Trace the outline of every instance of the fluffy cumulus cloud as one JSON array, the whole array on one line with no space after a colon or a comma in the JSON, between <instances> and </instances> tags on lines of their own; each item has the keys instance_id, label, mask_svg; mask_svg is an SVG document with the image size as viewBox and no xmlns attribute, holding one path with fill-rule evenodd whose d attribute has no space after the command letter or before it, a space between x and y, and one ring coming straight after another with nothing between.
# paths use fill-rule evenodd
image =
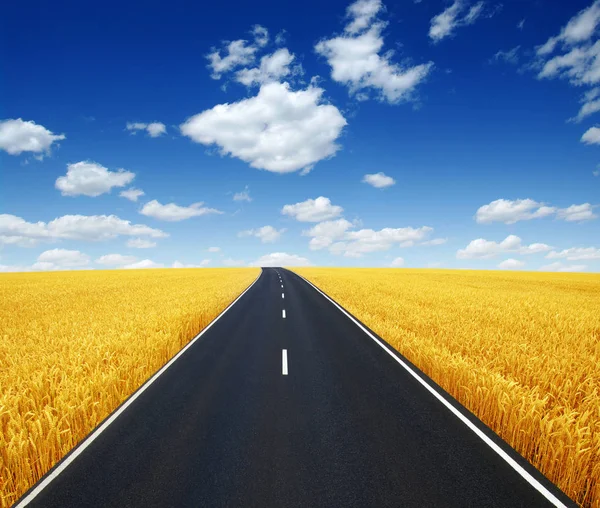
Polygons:
<instances>
[{"instance_id":1,"label":"fluffy cumulus cloud","mask_svg":"<svg viewBox=\"0 0 600 508\"><path fill-rule=\"evenodd\" d=\"M332 243L329 247L329 251L333 254L341 254L347 257L357 258L369 253L389 250L392 246L397 245L401 247L410 247L423 240L434 230L429 227L426 226L418 228L407 227L401 228L384 228L380 230L364 229L346 232L342 238Z\"/></svg>"},{"instance_id":2,"label":"fluffy cumulus cloud","mask_svg":"<svg viewBox=\"0 0 600 508\"><path fill-rule=\"evenodd\" d=\"M343 211L343 207L336 205L332 205L330 199L322 196L315 199L308 199L305 201L294 204L289 204L284 206L281 211L282 214L290 216L301 222L320 222L339 217Z\"/></svg>"},{"instance_id":3,"label":"fluffy cumulus cloud","mask_svg":"<svg viewBox=\"0 0 600 508\"><path fill-rule=\"evenodd\" d=\"M560 251L552 251L547 254L545 258L553 259L562 258L566 259L570 261L587 260L600 260L600 248L588 247L586 248L571 248Z\"/></svg>"},{"instance_id":4,"label":"fluffy cumulus cloud","mask_svg":"<svg viewBox=\"0 0 600 508\"><path fill-rule=\"evenodd\" d=\"M438 42L447 37L454 35L456 28L473 24L483 13L484 9L484 2L480 1L469 7L467 2L463 0L456 0L453 4L448 7L442 12L432 18L429 31L429 36L433 42Z\"/></svg>"},{"instance_id":5,"label":"fluffy cumulus cloud","mask_svg":"<svg viewBox=\"0 0 600 508\"><path fill-rule=\"evenodd\" d=\"M582 135L581 142L587 144L600 144L600 128L596 127L591 127Z\"/></svg>"},{"instance_id":6,"label":"fluffy cumulus cloud","mask_svg":"<svg viewBox=\"0 0 600 508\"><path fill-rule=\"evenodd\" d=\"M405 264L405 260L401 257L396 257L395 260L394 258L390 264L390 267L401 267Z\"/></svg>"},{"instance_id":7,"label":"fluffy cumulus cloud","mask_svg":"<svg viewBox=\"0 0 600 508\"><path fill-rule=\"evenodd\" d=\"M352 223L343 218L338 220L328 221L324 221L301 233L305 236L311 237L309 244L309 248L312 250L318 250L329 247L335 241L343 238L346 232L353 227Z\"/></svg>"},{"instance_id":8,"label":"fluffy cumulus cloud","mask_svg":"<svg viewBox=\"0 0 600 508\"><path fill-rule=\"evenodd\" d=\"M208 67L211 71L211 77L214 79L220 79L222 75L242 66L245 66L253 63L255 59L257 51L268 43L269 39L268 29L259 25L255 25L251 30L254 40L252 42L242 39L224 43L222 50L214 48L207 56L209 62Z\"/></svg>"},{"instance_id":9,"label":"fluffy cumulus cloud","mask_svg":"<svg viewBox=\"0 0 600 508\"><path fill-rule=\"evenodd\" d=\"M119 193L119 196L127 199L133 202L137 202L139 198L145 194L142 190L133 188L129 188Z\"/></svg>"},{"instance_id":10,"label":"fluffy cumulus cloud","mask_svg":"<svg viewBox=\"0 0 600 508\"><path fill-rule=\"evenodd\" d=\"M432 62L416 65L403 65L392 62L393 50L382 52L384 42L382 33L387 24L378 18L385 8L380 0L358 0L349 6L346 13L347 23L342 34L328 39L323 39L316 44L315 51L326 59L331 67L331 79L347 86L351 95L366 99L370 90L374 90L379 99L391 103L395 103L410 99L418 85L427 77L433 66Z\"/></svg>"},{"instance_id":11,"label":"fluffy cumulus cloud","mask_svg":"<svg viewBox=\"0 0 600 508\"><path fill-rule=\"evenodd\" d=\"M172 268L200 268L205 267L212 262L211 261L210 259L203 259L197 264L186 264L179 261L175 261L172 265Z\"/></svg>"},{"instance_id":12,"label":"fluffy cumulus cloud","mask_svg":"<svg viewBox=\"0 0 600 508\"><path fill-rule=\"evenodd\" d=\"M159 238L168 236L166 232L139 224L133 224L114 215L96 215L92 216L76 215L66 215L55 219L47 223L41 221L36 223L28 222L20 217L8 214L0 214L0 239L12 239L12 243L18 243L24 246L31 246L40 241L67 240L100 241L113 239L119 236L127 236Z\"/></svg>"},{"instance_id":13,"label":"fluffy cumulus cloud","mask_svg":"<svg viewBox=\"0 0 600 508\"><path fill-rule=\"evenodd\" d=\"M525 262L523 261L512 258L510 258L505 260L498 264L498 268L503 269L510 270L514 270L522 268L525 264Z\"/></svg>"},{"instance_id":14,"label":"fluffy cumulus cloud","mask_svg":"<svg viewBox=\"0 0 600 508\"><path fill-rule=\"evenodd\" d=\"M232 200L240 202L242 201L251 202L252 200L249 190L248 186L246 186L244 190L240 192L235 193Z\"/></svg>"},{"instance_id":15,"label":"fluffy cumulus cloud","mask_svg":"<svg viewBox=\"0 0 600 508\"><path fill-rule=\"evenodd\" d=\"M118 267L131 264L136 262L139 259L135 256L116 254L106 254L95 260L95 263L109 267Z\"/></svg>"},{"instance_id":16,"label":"fluffy cumulus cloud","mask_svg":"<svg viewBox=\"0 0 600 508\"><path fill-rule=\"evenodd\" d=\"M475 217L476 222L483 224L495 222L502 222L506 224L513 224L520 221L551 217L569 222L590 220L597 217L593 212L593 205L586 203L579 205L572 205L566 208L560 208L549 206L531 199L520 199L514 200L498 199L486 205L481 206L477 211Z\"/></svg>"},{"instance_id":17,"label":"fluffy cumulus cloud","mask_svg":"<svg viewBox=\"0 0 600 508\"><path fill-rule=\"evenodd\" d=\"M201 144L218 146L222 154L227 154L249 163L252 167L278 173L286 173L301 170L308 171L319 161L333 156L340 148L335 142L347 122L335 106L322 103L323 89L311 85L306 90L292 91L288 83L269 83L262 86L257 96L232 103L221 104L190 118L180 126L182 134Z\"/></svg>"},{"instance_id":18,"label":"fluffy cumulus cloud","mask_svg":"<svg viewBox=\"0 0 600 508\"><path fill-rule=\"evenodd\" d=\"M204 207L202 202L194 203L189 206L180 206L174 203L162 204L156 200L152 200L144 205L140 211L141 214L155 218L159 220L174 222L189 219L193 217L201 216L211 214L222 214L223 212L212 208Z\"/></svg>"},{"instance_id":19,"label":"fluffy cumulus cloud","mask_svg":"<svg viewBox=\"0 0 600 508\"><path fill-rule=\"evenodd\" d=\"M154 138L166 134L166 127L164 123L158 122L147 123L135 122L128 122L126 125L126 129L130 131L132 135L133 134L140 130L146 131L149 136Z\"/></svg>"},{"instance_id":20,"label":"fluffy cumulus cloud","mask_svg":"<svg viewBox=\"0 0 600 508\"><path fill-rule=\"evenodd\" d=\"M459 259L489 259L505 253L516 253L524 255L535 254L550 251L552 247L542 243L535 243L528 245L523 245L520 237L514 235L510 235L500 242L489 241L481 238L471 241L465 249L458 250L456 256Z\"/></svg>"},{"instance_id":21,"label":"fluffy cumulus cloud","mask_svg":"<svg viewBox=\"0 0 600 508\"><path fill-rule=\"evenodd\" d=\"M257 259L257 260L250 264L250 266L272 267L285 266L310 266L311 264L308 259L294 254L288 254L284 252L275 252L270 254L264 255Z\"/></svg>"},{"instance_id":22,"label":"fluffy cumulus cloud","mask_svg":"<svg viewBox=\"0 0 600 508\"><path fill-rule=\"evenodd\" d=\"M56 189L60 190L62 195L67 196L74 196L83 195L91 197L96 197L102 194L110 192L113 187L123 187L129 184L135 177L134 173L120 169L116 172L110 171L105 167L94 162L86 161L83 161L72 164L68 164L66 175L58 178L55 183Z\"/></svg>"},{"instance_id":23,"label":"fluffy cumulus cloud","mask_svg":"<svg viewBox=\"0 0 600 508\"><path fill-rule=\"evenodd\" d=\"M260 228L247 230L243 231L238 234L239 237L247 237L251 236L260 239L262 243L271 243L277 241L286 230L285 228L279 229L279 230L269 225L267 225Z\"/></svg>"},{"instance_id":24,"label":"fluffy cumulus cloud","mask_svg":"<svg viewBox=\"0 0 600 508\"><path fill-rule=\"evenodd\" d=\"M303 70L300 64L292 65L295 57L287 48L280 48L273 53L262 57L258 67L242 69L236 72L235 77L236 81L247 86L260 85L270 82L276 82L280 81L284 78L288 78L302 74Z\"/></svg>"},{"instance_id":25,"label":"fluffy cumulus cloud","mask_svg":"<svg viewBox=\"0 0 600 508\"><path fill-rule=\"evenodd\" d=\"M556 262L540 267L539 271L563 272L578 272L585 271L587 267L586 265L567 265L560 262Z\"/></svg>"},{"instance_id":26,"label":"fluffy cumulus cloud","mask_svg":"<svg viewBox=\"0 0 600 508\"><path fill-rule=\"evenodd\" d=\"M164 266L163 264L155 262L149 259L146 259L139 261L123 266L122 268L127 269L137 269L158 268L163 268Z\"/></svg>"},{"instance_id":27,"label":"fluffy cumulus cloud","mask_svg":"<svg viewBox=\"0 0 600 508\"><path fill-rule=\"evenodd\" d=\"M53 143L65 139L65 134L56 135L42 125L37 124L33 121L24 121L20 118L16 119L0 120L0 149L5 151L11 155L18 155L23 152L48 153Z\"/></svg>"},{"instance_id":28,"label":"fluffy cumulus cloud","mask_svg":"<svg viewBox=\"0 0 600 508\"><path fill-rule=\"evenodd\" d=\"M38 257L37 262L32 265L32 269L37 270L57 270L79 268L86 267L90 261L90 257L77 250L57 249L48 250L42 253Z\"/></svg>"},{"instance_id":29,"label":"fluffy cumulus cloud","mask_svg":"<svg viewBox=\"0 0 600 508\"><path fill-rule=\"evenodd\" d=\"M397 182L391 177L386 175L382 172L379 172L374 174L366 174L363 179L363 183L366 183L376 188L386 188L392 186Z\"/></svg>"},{"instance_id":30,"label":"fluffy cumulus cloud","mask_svg":"<svg viewBox=\"0 0 600 508\"><path fill-rule=\"evenodd\" d=\"M126 246L132 248L152 248L157 246L156 242L151 241L139 238L132 238L134 239L130 239L126 242Z\"/></svg>"}]
</instances>

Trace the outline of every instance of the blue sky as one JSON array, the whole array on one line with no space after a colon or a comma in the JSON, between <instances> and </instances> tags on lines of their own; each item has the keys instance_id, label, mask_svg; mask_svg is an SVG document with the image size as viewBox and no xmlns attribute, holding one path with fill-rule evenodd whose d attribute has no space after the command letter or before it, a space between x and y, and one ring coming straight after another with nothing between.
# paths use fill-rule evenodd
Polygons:
<instances>
[{"instance_id":1,"label":"blue sky","mask_svg":"<svg viewBox=\"0 0 600 508\"><path fill-rule=\"evenodd\" d=\"M276 265L385 266L582 271L600 271L598 158L600 103L600 1L413 1L303 2L300 6L271 1L210 4L174 1L167 3L11 2L3 7L0 127L0 271L135 267Z\"/></svg>"}]
</instances>

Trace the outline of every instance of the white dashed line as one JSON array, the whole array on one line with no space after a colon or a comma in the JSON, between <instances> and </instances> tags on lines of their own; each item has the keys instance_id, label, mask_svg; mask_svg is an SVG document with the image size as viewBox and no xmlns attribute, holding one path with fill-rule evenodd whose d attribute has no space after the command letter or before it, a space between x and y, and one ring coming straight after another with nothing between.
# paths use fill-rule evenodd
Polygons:
<instances>
[{"instance_id":1,"label":"white dashed line","mask_svg":"<svg viewBox=\"0 0 600 508\"><path fill-rule=\"evenodd\" d=\"M288 350L284 349L282 351L282 375L288 376L288 366L287 355L287 351Z\"/></svg>"},{"instance_id":2,"label":"white dashed line","mask_svg":"<svg viewBox=\"0 0 600 508\"><path fill-rule=\"evenodd\" d=\"M284 299L284 293L282 293L282 299Z\"/></svg>"},{"instance_id":3,"label":"white dashed line","mask_svg":"<svg viewBox=\"0 0 600 508\"><path fill-rule=\"evenodd\" d=\"M285 320L286 316L286 312L284 308L282 311L282 316Z\"/></svg>"}]
</instances>

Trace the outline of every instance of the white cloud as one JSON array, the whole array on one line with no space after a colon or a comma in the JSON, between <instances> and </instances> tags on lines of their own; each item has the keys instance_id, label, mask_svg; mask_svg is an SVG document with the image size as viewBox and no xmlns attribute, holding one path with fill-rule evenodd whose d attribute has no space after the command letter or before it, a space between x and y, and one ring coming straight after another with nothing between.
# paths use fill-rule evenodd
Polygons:
<instances>
[{"instance_id":1,"label":"white cloud","mask_svg":"<svg viewBox=\"0 0 600 508\"><path fill-rule=\"evenodd\" d=\"M247 230L243 231L238 234L239 237L244 237L253 236L260 239L262 243L271 243L277 241L286 230L285 228L278 230L272 226L267 225L260 228Z\"/></svg>"},{"instance_id":2,"label":"white cloud","mask_svg":"<svg viewBox=\"0 0 600 508\"><path fill-rule=\"evenodd\" d=\"M520 30L523 30L525 23L526 19L524 18L517 24L517 28Z\"/></svg>"},{"instance_id":3,"label":"white cloud","mask_svg":"<svg viewBox=\"0 0 600 508\"><path fill-rule=\"evenodd\" d=\"M282 252L276 252L270 254L264 255L259 258L250 265L251 266L273 267L274 266L310 266L311 264L308 259L294 254L289 254Z\"/></svg>"},{"instance_id":4,"label":"white cloud","mask_svg":"<svg viewBox=\"0 0 600 508\"><path fill-rule=\"evenodd\" d=\"M194 203L188 207L176 205L175 203L163 204L160 203L156 200L152 200L144 205L140 211L141 214L161 220L174 222L188 219L193 217L211 214L222 214L223 212L211 208L203 207L203 202Z\"/></svg>"},{"instance_id":5,"label":"white cloud","mask_svg":"<svg viewBox=\"0 0 600 508\"><path fill-rule=\"evenodd\" d=\"M222 261L222 264L225 266L232 267L236 267L245 266L245 263L246 264L244 260L238 260L230 258L227 258Z\"/></svg>"},{"instance_id":6,"label":"white cloud","mask_svg":"<svg viewBox=\"0 0 600 508\"><path fill-rule=\"evenodd\" d=\"M569 222L591 220L597 218L597 215L594 214L592 205L588 203L586 203L579 205L572 205L566 208L558 210L556 215L557 219L565 220Z\"/></svg>"},{"instance_id":7,"label":"white cloud","mask_svg":"<svg viewBox=\"0 0 600 508\"><path fill-rule=\"evenodd\" d=\"M556 262L540 267L540 271L574 272L578 272L585 271L587 267L586 265L565 265L560 262Z\"/></svg>"},{"instance_id":8,"label":"white cloud","mask_svg":"<svg viewBox=\"0 0 600 508\"><path fill-rule=\"evenodd\" d=\"M142 191L143 190L132 188L128 189L120 192L119 196L127 199L133 202L137 202L139 197L140 197L146 194Z\"/></svg>"},{"instance_id":9,"label":"white cloud","mask_svg":"<svg viewBox=\"0 0 600 508\"><path fill-rule=\"evenodd\" d=\"M461 0L457 0L442 12L432 18L429 32L429 36L434 42L438 42L445 38L454 34L455 30L459 27L473 24L483 13L484 2L481 1L471 6L469 10L463 15L464 11L468 4Z\"/></svg>"},{"instance_id":10,"label":"white cloud","mask_svg":"<svg viewBox=\"0 0 600 508\"><path fill-rule=\"evenodd\" d=\"M0 149L5 151L11 155L18 155L23 152L48 153L53 143L65 139L65 134L56 135L41 125L36 124L34 121L24 121L20 118L16 119L0 120Z\"/></svg>"},{"instance_id":11,"label":"white cloud","mask_svg":"<svg viewBox=\"0 0 600 508\"><path fill-rule=\"evenodd\" d=\"M560 251L552 251L547 254L545 258L553 259L560 258L564 258L570 261L583 260L600 260L600 248L589 247L587 248L571 248Z\"/></svg>"},{"instance_id":12,"label":"white cloud","mask_svg":"<svg viewBox=\"0 0 600 508\"><path fill-rule=\"evenodd\" d=\"M588 144L600 144L600 128L596 127L592 127L586 131L581 138L581 142Z\"/></svg>"},{"instance_id":13,"label":"white cloud","mask_svg":"<svg viewBox=\"0 0 600 508\"><path fill-rule=\"evenodd\" d=\"M405 261L402 257L397 257L390 263L390 267L400 267L404 265Z\"/></svg>"},{"instance_id":14,"label":"white cloud","mask_svg":"<svg viewBox=\"0 0 600 508\"><path fill-rule=\"evenodd\" d=\"M358 0L348 7L346 15L349 21L342 35L322 40L315 45L315 52L326 58L332 69L331 77L334 81L345 84L349 89L350 94L354 95L361 91L361 99L369 97L365 90L372 89L377 90L379 99L392 103L397 103L403 100L409 100L414 93L415 88L426 78L433 66L432 62L411 66L390 62L393 55L392 49L380 55L384 43L382 32L387 23L378 20L377 15L382 12L383 6L379 0Z\"/></svg>"},{"instance_id":15,"label":"white cloud","mask_svg":"<svg viewBox=\"0 0 600 508\"><path fill-rule=\"evenodd\" d=\"M397 182L391 177L386 175L382 172L379 172L374 174L368 174L364 175L363 182L371 185L376 188L386 188L392 186Z\"/></svg>"},{"instance_id":16,"label":"white cloud","mask_svg":"<svg viewBox=\"0 0 600 508\"><path fill-rule=\"evenodd\" d=\"M371 229L363 229L356 231L349 231L345 233L342 240L334 243L329 246L330 252L334 254L342 254L346 257L358 258L367 253L389 250L394 245L398 245L401 247L408 247L413 246L415 242L421 241L429 235L433 229L429 227L425 226L418 228L407 227L403 228L384 228L378 231Z\"/></svg>"},{"instance_id":17,"label":"white cloud","mask_svg":"<svg viewBox=\"0 0 600 508\"><path fill-rule=\"evenodd\" d=\"M269 55L265 55L261 59L259 67L242 69L236 72L235 80L247 86L260 85L274 81L278 82L283 78L303 73L301 65L290 66L295 58L287 48L282 48Z\"/></svg>"},{"instance_id":18,"label":"white cloud","mask_svg":"<svg viewBox=\"0 0 600 508\"><path fill-rule=\"evenodd\" d=\"M570 20L557 36L550 37L546 43L537 48L538 55L546 55L553 52L559 43L563 43L568 46L589 40L596 30L600 21L600 1L596 0L592 5L582 10Z\"/></svg>"},{"instance_id":19,"label":"white cloud","mask_svg":"<svg viewBox=\"0 0 600 508\"><path fill-rule=\"evenodd\" d=\"M581 122L585 118L594 114L600 111L600 87L596 87L584 93L581 101L582 105L578 113L575 117L571 118L570 121Z\"/></svg>"},{"instance_id":20,"label":"white cloud","mask_svg":"<svg viewBox=\"0 0 600 508\"><path fill-rule=\"evenodd\" d=\"M305 90L291 91L288 83L269 83L262 86L256 96L233 103L222 104L191 117L180 126L182 134L189 137L194 141L206 145L218 144L222 154L227 154L249 163L252 167L279 173L285 173L311 169L318 161L334 156L339 147L335 142L347 122L335 106L321 103L322 89L311 85Z\"/></svg>"},{"instance_id":21,"label":"white cloud","mask_svg":"<svg viewBox=\"0 0 600 508\"><path fill-rule=\"evenodd\" d=\"M506 224L513 224L519 221L536 219L553 216L558 220L564 220L569 222L589 220L597 218L593 211L593 205L586 203L579 205L572 205L566 208L560 208L549 206L531 199L523 199L511 200L499 199L479 208L476 213L475 218L476 222L483 223L502 222Z\"/></svg>"},{"instance_id":22,"label":"white cloud","mask_svg":"<svg viewBox=\"0 0 600 508\"><path fill-rule=\"evenodd\" d=\"M138 258L134 256L117 254L106 254L95 260L95 263L107 266L121 266L134 263L136 262Z\"/></svg>"},{"instance_id":23,"label":"white cloud","mask_svg":"<svg viewBox=\"0 0 600 508\"><path fill-rule=\"evenodd\" d=\"M133 135L139 130L145 130L149 136L154 138L162 135L166 133L166 127L164 123L158 122L147 123L135 122L128 122L126 125L126 129L130 131Z\"/></svg>"},{"instance_id":24,"label":"white cloud","mask_svg":"<svg viewBox=\"0 0 600 508\"><path fill-rule=\"evenodd\" d=\"M7 237L16 238L20 241L35 241L70 240L99 241L113 239L119 236L148 236L152 238L159 238L169 236L165 232L139 224L133 224L114 215L107 216L103 215L86 216L80 215L66 215L55 219L47 223L43 222L31 223L20 217L8 214L0 214L0 237Z\"/></svg>"},{"instance_id":25,"label":"white cloud","mask_svg":"<svg viewBox=\"0 0 600 508\"><path fill-rule=\"evenodd\" d=\"M127 269L136 269L157 268L163 268L164 266L163 264L157 263L149 259L145 259L134 263L123 266L122 268Z\"/></svg>"},{"instance_id":26,"label":"white cloud","mask_svg":"<svg viewBox=\"0 0 600 508\"><path fill-rule=\"evenodd\" d=\"M525 262L520 260L512 259L514 258L510 258L505 260L498 264L498 268L502 269L511 270L515 270L521 268L525 265Z\"/></svg>"},{"instance_id":27,"label":"white cloud","mask_svg":"<svg viewBox=\"0 0 600 508\"><path fill-rule=\"evenodd\" d=\"M245 201L250 202L253 200L250 196L249 189L247 185L244 190L240 192L234 194L233 199L235 201Z\"/></svg>"},{"instance_id":28,"label":"white cloud","mask_svg":"<svg viewBox=\"0 0 600 508\"><path fill-rule=\"evenodd\" d=\"M267 29L263 26L257 24L252 27L251 33L254 35L255 44L260 47L265 46L269 41L269 34Z\"/></svg>"},{"instance_id":29,"label":"white cloud","mask_svg":"<svg viewBox=\"0 0 600 508\"><path fill-rule=\"evenodd\" d=\"M74 196L83 195L91 197L96 197L102 194L110 192L113 187L123 187L129 184L135 177L134 173L120 169L116 172L111 171L97 163L89 161L83 161L67 165L67 174L58 178L55 183L55 187L59 190L63 196Z\"/></svg>"},{"instance_id":30,"label":"white cloud","mask_svg":"<svg viewBox=\"0 0 600 508\"><path fill-rule=\"evenodd\" d=\"M343 211L343 207L336 205L332 205L330 199L322 196L315 199L311 199L291 205L289 204L284 206L281 211L282 214L290 216L301 222L319 222L339 217Z\"/></svg>"},{"instance_id":31,"label":"white cloud","mask_svg":"<svg viewBox=\"0 0 600 508\"><path fill-rule=\"evenodd\" d=\"M246 40L236 40L228 43L225 49L225 56L221 58L221 52L216 49L206 56L210 62L208 66L212 71L211 77L216 80L221 78L222 74L228 72L237 67L250 64L254 61L258 47L248 43Z\"/></svg>"},{"instance_id":32,"label":"white cloud","mask_svg":"<svg viewBox=\"0 0 600 508\"><path fill-rule=\"evenodd\" d=\"M172 268L199 268L206 267L212 261L209 259L204 259L197 264L185 264L179 261L175 261L172 265Z\"/></svg>"},{"instance_id":33,"label":"white cloud","mask_svg":"<svg viewBox=\"0 0 600 508\"><path fill-rule=\"evenodd\" d=\"M338 220L321 222L308 230L303 231L302 235L312 237L309 243L309 248L312 250L317 250L329 247L333 242L342 238L348 229L353 227L352 223L343 218Z\"/></svg>"},{"instance_id":34,"label":"white cloud","mask_svg":"<svg viewBox=\"0 0 600 508\"><path fill-rule=\"evenodd\" d=\"M489 241L481 238L471 241L465 249L458 249L456 256L459 259L487 259L495 257L500 254L512 252L524 255L533 254L549 251L552 247L542 243L536 243L528 245L522 245L522 239L514 235L510 235L499 243L493 241Z\"/></svg>"},{"instance_id":35,"label":"white cloud","mask_svg":"<svg viewBox=\"0 0 600 508\"><path fill-rule=\"evenodd\" d=\"M37 259L38 262L31 266L34 269L49 270L54 270L72 268L80 268L89 264L90 259L88 255L84 254L77 250L57 249L59 248L45 251L40 254Z\"/></svg>"},{"instance_id":36,"label":"white cloud","mask_svg":"<svg viewBox=\"0 0 600 508\"><path fill-rule=\"evenodd\" d=\"M214 253L220 252L221 249L218 247L210 247L206 250L209 252Z\"/></svg>"},{"instance_id":37,"label":"white cloud","mask_svg":"<svg viewBox=\"0 0 600 508\"><path fill-rule=\"evenodd\" d=\"M499 199L480 207L477 211L475 216L476 222L480 223L503 222L506 224L512 224L518 221L546 217L556 212L556 208L546 206L542 203L537 202L531 199L523 199L511 200Z\"/></svg>"},{"instance_id":38,"label":"white cloud","mask_svg":"<svg viewBox=\"0 0 600 508\"><path fill-rule=\"evenodd\" d=\"M153 241L146 240L139 238L135 238L133 239L129 239L126 244L127 247L134 248L151 248L157 246L156 242L151 242Z\"/></svg>"}]
</instances>

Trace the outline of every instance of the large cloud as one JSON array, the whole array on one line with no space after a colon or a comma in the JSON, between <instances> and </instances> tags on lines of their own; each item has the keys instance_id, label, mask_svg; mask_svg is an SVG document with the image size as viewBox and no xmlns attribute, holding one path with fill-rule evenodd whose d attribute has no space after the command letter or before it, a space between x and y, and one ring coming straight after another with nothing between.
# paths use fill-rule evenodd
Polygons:
<instances>
[{"instance_id":1,"label":"large cloud","mask_svg":"<svg viewBox=\"0 0 600 508\"><path fill-rule=\"evenodd\" d=\"M343 207L336 205L332 205L330 199L322 196L315 199L307 199L306 201L293 204L286 205L282 208L281 213L292 217L301 222L319 222L339 217L343 211Z\"/></svg>"},{"instance_id":2,"label":"large cloud","mask_svg":"<svg viewBox=\"0 0 600 508\"><path fill-rule=\"evenodd\" d=\"M346 14L348 21L343 34L317 43L315 50L318 54L326 58L331 68L331 78L347 86L352 95L362 90L360 98L367 98L369 90L376 90L379 98L390 103L396 103L410 98L417 85L423 81L433 66L433 62L412 66L404 66L390 61L394 51L381 52L384 44L382 32L387 24L377 20L377 15L384 9L380 0L358 0L349 6Z\"/></svg>"},{"instance_id":3,"label":"large cloud","mask_svg":"<svg viewBox=\"0 0 600 508\"><path fill-rule=\"evenodd\" d=\"M18 155L23 152L36 152L34 153L48 152L52 144L57 141L65 139L65 134L56 135L41 125L36 124L34 121L23 121L21 118L4 120L0 121L0 149L4 150L12 155Z\"/></svg>"},{"instance_id":4,"label":"large cloud","mask_svg":"<svg viewBox=\"0 0 600 508\"><path fill-rule=\"evenodd\" d=\"M252 266L272 267L280 266L310 266L311 264L308 259L294 254L288 254L284 252L275 252L270 254L264 255L249 265Z\"/></svg>"},{"instance_id":5,"label":"large cloud","mask_svg":"<svg viewBox=\"0 0 600 508\"><path fill-rule=\"evenodd\" d=\"M18 243L24 246L34 245L39 241L66 240L74 240L95 241L108 240L121 236L147 236L153 238L159 238L168 236L165 232L139 224L133 224L114 215L96 215L92 216L76 215L66 215L55 219L47 223L41 222L31 223L20 217L8 214L0 214L0 239L12 239L11 243Z\"/></svg>"},{"instance_id":6,"label":"large cloud","mask_svg":"<svg viewBox=\"0 0 600 508\"><path fill-rule=\"evenodd\" d=\"M91 197L96 197L102 194L107 193L114 187L123 187L129 184L135 177L134 173L120 169L116 172L109 171L108 169L94 162L84 161L67 165L67 174L58 178L55 183L55 187L65 196L74 196L83 195Z\"/></svg>"},{"instance_id":7,"label":"large cloud","mask_svg":"<svg viewBox=\"0 0 600 508\"><path fill-rule=\"evenodd\" d=\"M484 224L495 222L502 222L506 224L513 224L519 221L537 219L552 216L559 220L563 220L569 222L578 222L598 218L593 212L593 206L588 203L561 208L546 205L531 199L520 199L514 200L498 199L486 205L481 206L477 211L475 217L476 222Z\"/></svg>"},{"instance_id":8,"label":"large cloud","mask_svg":"<svg viewBox=\"0 0 600 508\"><path fill-rule=\"evenodd\" d=\"M195 203L189 206L180 206L174 203L165 204L163 205L156 200L152 200L144 205L139 213L161 220L174 222L183 220L198 216L210 214L222 214L223 212L212 208L204 207L202 202Z\"/></svg>"},{"instance_id":9,"label":"large cloud","mask_svg":"<svg viewBox=\"0 0 600 508\"><path fill-rule=\"evenodd\" d=\"M237 102L222 104L191 117L180 126L182 134L199 143L219 146L222 154L227 154L245 161L253 167L279 173L287 173L303 169L308 170L318 161L333 156L340 147L335 143L347 122L335 106L322 103L323 89L311 85L307 89L293 92L287 83L269 83L262 86L257 96Z\"/></svg>"}]
</instances>

